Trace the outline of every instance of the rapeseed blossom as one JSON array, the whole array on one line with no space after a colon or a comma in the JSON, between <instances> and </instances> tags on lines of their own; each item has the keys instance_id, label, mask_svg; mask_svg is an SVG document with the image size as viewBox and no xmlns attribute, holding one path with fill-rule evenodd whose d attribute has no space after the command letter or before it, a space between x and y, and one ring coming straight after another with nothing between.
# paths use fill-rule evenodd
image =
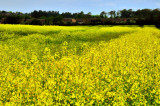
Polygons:
<instances>
[{"instance_id":1,"label":"rapeseed blossom","mask_svg":"<svg viewBox=\"0 0 160 106\"><path fill-rule=\"evenodd\" d=\"M75 27L49 26L35 26L13 25L0 25L0 99L0 105L12 106L17 105L45 105L49 106L56 105L74 105L78 106L93 105L111 105L115 106L120 105L120 106L129 105L160 105L160 30L150 26L142 28L135 26L127 26L123 27L121 26L109 27L105 26L83 27L79 26ZM25 33L25 36L22 34Z\"/></svg>"}]
</instances>

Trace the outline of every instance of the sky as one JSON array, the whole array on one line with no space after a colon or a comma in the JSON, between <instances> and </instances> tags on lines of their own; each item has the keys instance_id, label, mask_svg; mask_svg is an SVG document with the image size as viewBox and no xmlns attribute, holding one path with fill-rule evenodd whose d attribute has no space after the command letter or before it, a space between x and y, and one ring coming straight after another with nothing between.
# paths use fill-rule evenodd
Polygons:
<instances>
[{"instance_id":1,"label":"sky","mask_svg":"<svg viewBox=\"0 0 160 106\"><path fill-rule=\"evenodd\" d=\"M128 9L132 9L134 10L147 8L150 9L160 8L160 0L0 0L0 10L10 11L17 12L15 11L26 13L31 12L35 10L55 11L59 11L60 13L65 12L71 12L71 13L83 11L86 13L91 12L93 15L100 14L100 12L104 11L108 12L112 10L116 10Z\"/></svg>"}]
</instances>

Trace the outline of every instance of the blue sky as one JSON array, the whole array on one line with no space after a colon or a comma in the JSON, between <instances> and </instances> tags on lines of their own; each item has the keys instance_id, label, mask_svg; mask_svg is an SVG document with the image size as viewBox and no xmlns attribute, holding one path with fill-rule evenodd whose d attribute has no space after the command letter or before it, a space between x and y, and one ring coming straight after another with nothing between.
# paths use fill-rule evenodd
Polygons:
<instances>
[{"instance_id":1,"label":"blue sky","mask_svg":"<svg viewBox=\"0 0 160 106\"><path fill-rule=\"evenodd\" d=\"M15 11L26 12L30 12L34 10L46 10L46 11L50 10L59 11L60 13L65 12L77 12L84 11L84 13L86 13L90 12L93 14L98 14L103 11L110 12L108 11L114 10L131 9L135 10L140 9L148 8L151 9L160 8L160 0L0 0L0 10L12 11L17 12Z\"/></svg>"}]
</instances>

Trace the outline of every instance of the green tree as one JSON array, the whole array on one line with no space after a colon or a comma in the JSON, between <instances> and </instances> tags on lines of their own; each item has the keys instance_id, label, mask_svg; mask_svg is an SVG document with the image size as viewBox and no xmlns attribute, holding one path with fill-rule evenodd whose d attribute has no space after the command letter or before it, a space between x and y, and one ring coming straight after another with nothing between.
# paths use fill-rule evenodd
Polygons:
<instances>
[{"instance_id":1,"label":"green tree","mask_svg":"<svg viewBox=\"0 0 160 106\"><path fill-rule=\"evenodd\" d=\"M101 19L102 18L106 18L107 13L104 11L103 10L100 14Z\"/></svg>"},{"instance_id":2,"label":"green tree","mask_svg":"<svg viewBox=\"0 0 160 106\"><path fill-rule=\"evenodd\" d=\"M90 12L89 11L86 15L86 18L91 18L92 17L92 13Z\"/></svg>"},{"instance_id":3,"label":"green tree","mask_svg":"<svg viewBox=\"0 0 160 106\"><path fill-rule=\"evenodd\" d=\"M111 18L115 18L116 16L116 11L110 11L109 14L111 17Z\"/></svg>"},{"instance_id":4,"label":"green tree","mask_svg":"<svg viewBox=\"0 0 160 106\"><path fill-rule=\"evenodd\" d=\"M81 13L76 13L78 14L74 17L77 18L84 18L85 15L83 11L79 12Z\"/></svg>"},{"instance_id":5,"label":"green tree","mask_svg":"<svg viewBox=\"0 0 160 106\"><path fill-rule=\"evenodd\" d=\"M72 13L68 12L64 12L66 13L62 13L61 16L64 18L73 18L73 17Z\"/></svg>"},{"instance_id":6,"label":"green tree","mask_svg":"<svg viewBox=\"0 0 160 106\"><path fill-rule=\"evenodd\" d=\"M152 11L149 9L143 9L141 10L137 10L135 13L135 17L140 18L145 18L145 19L150 17L152 15Z\"/></svg>"},{"instance_id":7,"label":"green tree","mask_svg":"<svg viewBox=\"0 0 160 106\"><path fill-rule=\"evenodd\" d=\"M59 15L59 16L54 17L52 20L53 24L57 25L62 24L63 24L63 17Z\"/></svg>"},{"instance_id":8,"label":"green tree","mask_svg":"<svg viewBox=\"0 0 160 106\"><path fill-rule=\"evenodd\" d=\"M125 9L124 9L120 11L121 15L121 18L128 18L127 13L128 15L128 11Z\"/></svg>"},{"instance_id":9,"label":"green tree","mask_svg":"<svg viewBox=\"0 0 160 106\"><path fill-rule=\"evenodd\" d=\"M48 25L53 25L53 21L54 17L49 17L45 19L45 24Z\"/></svg>"}]
</instances>

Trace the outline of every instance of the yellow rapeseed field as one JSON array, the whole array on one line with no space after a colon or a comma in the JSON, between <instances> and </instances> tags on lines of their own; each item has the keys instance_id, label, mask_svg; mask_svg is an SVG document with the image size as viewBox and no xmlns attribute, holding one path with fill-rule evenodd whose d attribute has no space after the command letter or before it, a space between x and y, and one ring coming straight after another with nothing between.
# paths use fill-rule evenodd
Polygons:
<instances>
[{"instance_id":1,"label":"yellow rapeseed field","mask_svg":"<svg viewBox=\"0 0 160 106\"><path fill-rule=\"evenodd\" d=\"M160 105L160 31L153 26L137 27L139 26L69 26L41 26L19 25L0 25L0 106L19 106L23 105L34 106L41 106L45 105L50 106L56 105L89 106L93 105L98 106L133 106L147 106L152 105L156 106Z\"/></svg>"}]
</instances>

